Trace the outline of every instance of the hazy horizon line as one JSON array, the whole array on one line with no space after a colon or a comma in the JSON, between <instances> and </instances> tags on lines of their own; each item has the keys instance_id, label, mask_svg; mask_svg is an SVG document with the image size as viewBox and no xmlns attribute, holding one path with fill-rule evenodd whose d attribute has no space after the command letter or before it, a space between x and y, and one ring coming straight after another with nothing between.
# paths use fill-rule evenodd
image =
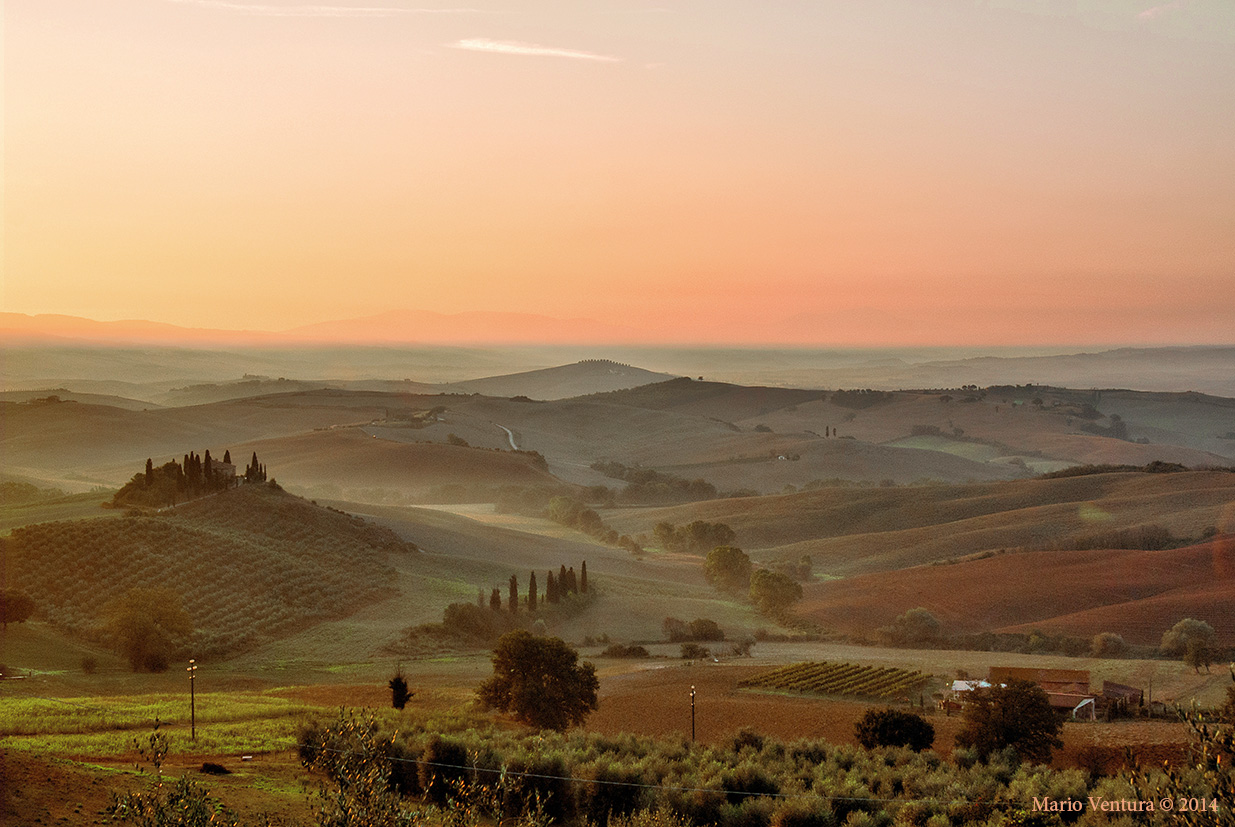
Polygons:
<instances>
[{"instance_id":1,"label":"hazy horizon line","mask_svg":"<svg viewBox=\"0 0 1235 827\"><path fill-rule=\"evenodd\" d=\"M237 346L291 349L302 347L360 347L384 349L426 347L588 347L736 349L741 350L889 350L922 349L1095 351L1126 349L1235 348L1235 340L1169 340L991 340L920 338L863 341L765 337L737 338L731 329L716 338L684 336L675 338L654 330L640 336L634 329L582 317L562 317L528 312L475 310L452 313L401 308L363 316L331 319L280 329L208 327L190 327L172 322L138 318L101 319L64 313L26 313L18 311L0 311L0 340L9 346L113 346L158 344L172 347ZM350 325L402 314L447 320L505 318L527 322L539 321L576 328L539 339L528 330L515 333L488 331L483 335L437 331L416 339L416 331L383 333L371 331L313 335L311 329ZM581 335L580 325L597 335Z\"/></svg>"}]
</instances>

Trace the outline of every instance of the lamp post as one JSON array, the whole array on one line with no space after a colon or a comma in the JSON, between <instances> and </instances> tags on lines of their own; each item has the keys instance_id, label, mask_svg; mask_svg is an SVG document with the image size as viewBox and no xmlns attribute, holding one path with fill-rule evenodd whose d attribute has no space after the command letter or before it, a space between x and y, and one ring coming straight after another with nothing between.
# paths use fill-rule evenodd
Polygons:
<instances>
[{"instance_id":1,"label":"lamp post","mask_svg":"<svg viewBox=\"0 0 1235 827\"><path fill-rule=\"evenodd\" d=\"M694 684L692 685L690 694L691 702L692 741L692 745L695 741L696 734L695 719L695 699L696 693Z\"/></svg>"},{"instance_id":2,"label":"lamp post","mask_svg":"<svg viewBox=\"0 0 1235 827\"><path fill-rule=\"evenodd\" d=\"M191 739L195 741L195 674L197 667L195 663L195 659L190 659L189 664L186 670L189 674L191 703Z\"/></svg>"}]
</instances>

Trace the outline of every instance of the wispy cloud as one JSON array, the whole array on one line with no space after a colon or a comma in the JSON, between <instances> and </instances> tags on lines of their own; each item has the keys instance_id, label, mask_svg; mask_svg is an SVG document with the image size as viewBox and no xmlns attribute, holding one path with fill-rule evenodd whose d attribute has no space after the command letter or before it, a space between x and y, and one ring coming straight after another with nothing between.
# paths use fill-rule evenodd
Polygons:
<instances>
[{"instance_id":1,"label":"wispy cloud","mask_svg":"<svg viewBox=\"0 0 1235 827\"><path fill-rule=\"evenodd\" d=\"M575 50L542 46L523 42L494 40L485 38L471 38L457 41L448 45L452 48L475 51L526 56L541 56L558 57L605 62L619 62L621 58Z\"/></svg>"},{"instance_id":2,"label":"wispy cloud","mask_svg":"<svg viewBox=\"0 0 1235 827\"><path fill-rule=\"evenodd\" d=\"M1173 0L1175 1L1149 8L1139 13L1137 17L1143 20L1150 20L1178 10L1182 8L1186 5L1186 0Z\"/></svg>"},{"instance_id":3,"label":"wispy cloud","mask_svg":"<svg viewBox=\"0 0 1235 827\"><path fill-rule=\"evenodd\" d=\"M167 0L175 4L195 6L254 16L277 17L387 17L440 14L459 14L480 13L480 9L464 8L435 8L387 6L281 5L239 3L226 0Z\"/></svg>"}]
</instances>

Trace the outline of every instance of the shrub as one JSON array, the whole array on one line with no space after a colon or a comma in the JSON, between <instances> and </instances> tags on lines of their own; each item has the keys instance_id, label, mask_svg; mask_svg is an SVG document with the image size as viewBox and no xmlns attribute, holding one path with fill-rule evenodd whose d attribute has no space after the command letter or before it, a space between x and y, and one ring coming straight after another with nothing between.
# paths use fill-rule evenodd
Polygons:
<instances>
[{"instance_id":1,"label":"shrub","mask_svg":"<svg viewBox=\"0 0 1235 827\"><path fill-rule=\"evenodd\" d=\"M406 679L400 666L387 684L391 690L392 702L392 707L400 710L404 709L407 703L414 694L410 690Z\"/></svg>"},{"instance_id":2,"label":"shrub","mask_svg":"<svg viewBox=\"0 0 1235 827\"><path fill-rule=\"evenodd\" d=\"M649 658L650 654L644 646L632 645L612 644L602 652L602 656L617 658Z\"/></svg>"},{"instance_id":3,"label":"shrub","mask_svg":"<svg viewBox=\"0 0 1235 827\"><path fill-rule=\"evenodd\" d=\"M643 805L644 791L642 774L632 769L605 763L584 770L579 776L585 782L580 785L579 810L594 825L605 825L615 816L620 818L628 816Z\"/></svg>"},{"instance_id":4,"label":"shrub","mask_svg":"<svg viewBox=\"0 0 1235 827\"><path fill-rule=\"evenodd\" d=\"M901 615L889 626L882 627L876 631L879 638L888 643L902 645L923 645L938 641L941 636L941 624L933 614L924 608L918 607L907 611Z\"/></svg>"},{"instance_id":5,"label":"shrub","mask_svg":"<svg viewBox=\"0 0 1235 827\"><path fill-rule=\"evenodd\" d=\"M724 633L716 622L709 619L696 619L690 623L690 630L692 639L696 641L723 641L725 638Z\"/></svg>"},{"instance_id":6,"label":"shrub","mask_svg":"<svg viewBox=\"0 0 1235 827\"><path fill-rule=\"evenodd\" d=\"M730 747L732 751L736 753L746 748L751 748L757 752L763 750L765 743L765 738L760 734L754 730L748 727L743 727L739 731L732 739Z\"/></svg>"},{"instance_id":7,"label":"shrub","mask_svg":"<svg viewBox=\"0 0 1235 827\"><path fill-rule=\"evenodd\" d=\"M1120 635L1108 632L1097 634L1093 639L1091 649L1092 655L1096 657L1118 657L1127 653L1128 645Z\"/></svg>"},{"instance_id":8,"label":"shrub","mask_svg":"<svg viewBox=\"0 0 1235 827\"><path fill-rule=\"evenodd\" d=\"M930 748L933 744L935 735L933 726L919 715L890 708L880 710L868 710L855 726L855 736L860 744L868 749L879 747L908 747L917 753Z\"/></svg>"},{"instance_id":9,"label":"shrub","mask_svg":"<svg viewBox=\"0 0 1235 827\"><path fill-rule=\"evenodd\" d=\"M707 659L711 654L709 649L692 642L688 642L681 645L680 655L682 659Z\"/></svg>"},{"instance_id":10,"label":"shrub","mask_svg":"<svg viewBox=\"0 0 1235 827\"><path fill-rule=\"evenodd\" d=\"M426 799L440 806L462 785L467 783L471 775L467 750L464 745L435 735L431 738L422 755L418 773L419 785Z\"/></svg>"}]
</instances>

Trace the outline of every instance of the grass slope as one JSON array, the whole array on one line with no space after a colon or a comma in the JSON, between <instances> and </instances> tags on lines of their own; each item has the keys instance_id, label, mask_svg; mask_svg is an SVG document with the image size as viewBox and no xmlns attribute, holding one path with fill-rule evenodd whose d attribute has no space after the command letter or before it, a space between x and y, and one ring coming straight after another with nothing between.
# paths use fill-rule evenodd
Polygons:
<instances>
[{"instance_id":1,"label":"grass slope","mask_svg":"<svg viewBox=\"0 0 1235 827\"><path fill-rule=\"evenodd\" d=\"M435 486L450 484L470 486L487 485L558 486L560 482L537 463L534 457L509 451L433 443L406 442L377 437L363 429L351 428L316 432L245 443L239 446L239 456L246 456L253 450L281 481L299 487L327 486L344 495L369 489L381 489L413 496Z\"/></svg>"}]
</instances>

